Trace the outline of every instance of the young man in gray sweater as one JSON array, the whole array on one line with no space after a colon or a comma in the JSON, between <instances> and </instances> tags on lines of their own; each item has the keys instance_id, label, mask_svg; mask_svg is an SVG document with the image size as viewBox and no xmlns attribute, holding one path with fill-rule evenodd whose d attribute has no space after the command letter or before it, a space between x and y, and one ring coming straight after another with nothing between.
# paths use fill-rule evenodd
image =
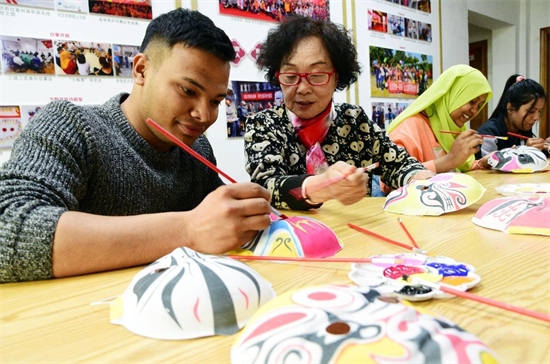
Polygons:
<instances>
[{"instance_id":1,"label":"young man in gray sweater","mask_svg":"<svg viewBox=\"0 0 550 364\"><path fill-rule=\"evenodd\" d=\"M51 102L38 113L15 141L10 159L0 170L0 282L44 279L77 275L147 264L181 246L186 246L200 252L218 254L237 248L254 237L258 230L268 228L270 221L269 193L257 184L243 183L224 185L218 175L147 124L147 118L151 118L210 161L215 163L212 147L202 133L217 119L219 105L226 96L231 61L235 55L230 39L209 18L195 11L177 9L156 18L149 24L139 54L135 56L132 70L134 82L131 94L118 94L100 106L79 106L63 101Z\"/></svg>"}]
</instances>

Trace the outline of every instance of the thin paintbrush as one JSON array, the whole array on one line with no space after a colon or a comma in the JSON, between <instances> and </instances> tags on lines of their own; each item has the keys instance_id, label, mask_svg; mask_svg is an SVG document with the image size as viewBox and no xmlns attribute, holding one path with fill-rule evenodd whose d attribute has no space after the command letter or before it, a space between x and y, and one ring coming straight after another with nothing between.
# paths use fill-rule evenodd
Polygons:
<instances>
[{"instance_id":1,"label":"thin paintbrush","mask_svg":"<svg viewBox=\"0 0 550 364\"><path fill-rule=\"evenodd\" d=\"M314 185L312 185L308 188L310 193L314 192L344 179L349 175L344 174L339 176L335 177ZM300 200L304 198L302 195L302 187L297 187L290 190L289 189L289 193L297 199ZM376 162L366 167L362 167L358 168L363 170L364 173L378 167L380 162Z\"/></svg>"},{"instance_id":2,"label":"thin paintbrush","mask_svg":"<svg viewBox=\"0 0 550 364\"><path fill-rule=\"evenodd\" d=\"M370 235L386 242L412 251L416 253L427 255L428 255L428 253L416 247L410 246L396 241L388 238L356 225L355 225L351 223L346 224L351 228L360 232Z\"/></svg>"},{"instance_id":3,"label":"thin paintbrush","mask_svg":"<svg viewBox=\"0 0 550 364\"><path fill-rule=\"evenodd\" d=\"M413 276L408 276L404 275L403 278L406 281L411 283L429 287L433 289L438 289L442 291L453 295L489 305L531 317L548 322L550 322L550 315L515 306L510 304L498 301L455 289L448 286L447 285L434 282L430 282Z\"/></svg>"},{"instance_id":4,"label":"thin paintbrush","mask_svg":"<svg viewBox=\"0 0 550 364\"><path fill-rule=\"evenodd\" d=\"M510 132L506 133L511 136L513 136L522 139L527 140L531 138L523 135ZM550 143L545 142L544 145L544 147L550 150Z\"/></svg>"},{"instance_id":5,"label":"thin paintbrush","mask_svg":"<svg viewBox=\"0 0 550 364\"><path fill-rule=\"evenodd\" d=\"M225 178L232 183L237 183L236 181L212 163L177 138L153 120L148 117L147 123L153 127L177 145L186 151L198 160L214 171L221 175ZM283 219L287 219L288 217L271 206L272 213L279 217Z\"/></svg>"},{"instance_id":6,"label":"thin paintbrush","mask_svg":"<svg viewBox=\"0 0 550 364\"><path fill-rule=\"evenodd\" d=\"M402 221L401 218L398 218L398 222L404 231L415 248L419 248L419 247L412 235L411 235L406 227Z\"/></svg>"},{"instance_id":7,"label":"thin paintbrush","mask_svg":"<svg viewBox=\"0 0 550 364\"><path fill-rule=\"evenodd\" d=\"M497 136L482 134L480 134L478 135L484 138L494 138L502 140L506 140L509 138L506 136ZM450 134L455 134L457 135L462 133L458 131L456 131L440 130L441 133Z\"/></svg>"},{"instance_id":8,"label":"thin paintbrush","mask_svg":"<svg viewBox=\"0 0 550 364\"><path fill-rule=\"evenodd\" d=\"M522 139L527 140L531 138L523 135L510 132L507 132L508 135L516 137Z\"/></svg>"},{"instance_id":9,"label":"thin paintbrush","mask_svg":"<svg viewBox=\"0 0 550 364\"><path fill-rule=\"evenodd\" d=\"M369 263L392 264L396 264L403 263L403 259L383 258L337 258L333 257L321 258L297 257L288 257L266 256L235 255L224 255L227 257L239 260L248 260L271 261L279 261L302 262L329 262L352 263Z\"/></svg>"}]
</instances>

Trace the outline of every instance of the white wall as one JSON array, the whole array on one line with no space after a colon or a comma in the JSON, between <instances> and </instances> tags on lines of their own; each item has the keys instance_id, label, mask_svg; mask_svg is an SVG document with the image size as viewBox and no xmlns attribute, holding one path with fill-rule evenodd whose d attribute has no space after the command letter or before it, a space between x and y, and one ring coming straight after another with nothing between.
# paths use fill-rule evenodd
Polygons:
<instances>
[{"instance_id":1,"label":"white wall","mask_svg":"<svg viewBox=\"0 0 550 364\"><path fill-rule=\"evenodd\" d=\"M441 0L442 62L444 69L455 64L468 62L467 55L468 43L488 39L488 79L495 95L488 105L489 111L493 110L502 92L507 78L515 72L540 82L540 29L550 26L550 0ZM538 124L534 131L538 133Z\"/></svg>"},{"instance_id":2,"label":"white wall","mask_svg":"<svg viewBox=\"0 0 550 364\"><path fill-rule=\"evenodd\" d=\"M468 64L469 55L468 44L468 12L466 0L441 0L440 5L440 10L441 50L441 57L442 71L456 64Z\"/></svg>"}]
</instances>

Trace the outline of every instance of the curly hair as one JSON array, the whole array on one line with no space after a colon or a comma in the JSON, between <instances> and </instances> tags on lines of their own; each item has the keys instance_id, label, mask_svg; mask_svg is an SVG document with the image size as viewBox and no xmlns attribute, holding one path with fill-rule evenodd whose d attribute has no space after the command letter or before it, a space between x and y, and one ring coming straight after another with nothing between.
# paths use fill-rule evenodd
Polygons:
<instances>
[{"instance_id":1,"label":"curly hair","mask_svg":"<svg viewBox=\"0 0 550 364\"><path fill-rule=\"evenodd\" d=\"M280 86L275 74L280 68L281 64L293 54L299 42L305 38L313 36L320 39L329 53L331 61L338 75L337 90L343 90L356 82L361 71L361 67L357 60L357 51L348 32L343 26L324 20L317 20L307 17L292 15L282 22L275 28L271 29L261 47L257 61L258 66L267 73L265 79L273 85Z\"/></svg>"}]
</instances>

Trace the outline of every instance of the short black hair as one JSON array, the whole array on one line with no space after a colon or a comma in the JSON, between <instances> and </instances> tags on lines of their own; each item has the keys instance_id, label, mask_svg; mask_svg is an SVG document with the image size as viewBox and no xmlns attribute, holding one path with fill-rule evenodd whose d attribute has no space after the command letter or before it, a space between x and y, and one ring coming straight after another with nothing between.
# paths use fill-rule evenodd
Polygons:
<instances>
[{"instance_id":1,"label":"short black hair","mask_svg":"<svg viewBox=\"0 0 550 364\"><path fill-rule=\"evenodd\" d=\"M203 50L210 53L223 61L228 62L233 61L236 55L231 41L225 32L221 29L217 27L211 19L197 11L182 8L178 8L154 18L149 24L140 48L140 52L144 53L150 45L160 43L171 49L177 44L183 43L185 47L191 47Z\"/></svg>"},{"instance_id":2,"label":"short black hair","mask_svg":"<svg viewBox=\"0 0 550 364\"><path fill-rule=\"evenodd\" d=\"M327 49L332 63L338 75L337 90L343 90L358 80L361 68L357 60L357 51L347 30L342 26L326 20L318 20L308 17L291 15L277 26L269 31L267 38L262 44L257 62L258 66L267 72L266 80L274 85L279 85L275 75L281 65L294 51L301 40L310 36L318 37Z\"/></svg>"}]
</instances>

